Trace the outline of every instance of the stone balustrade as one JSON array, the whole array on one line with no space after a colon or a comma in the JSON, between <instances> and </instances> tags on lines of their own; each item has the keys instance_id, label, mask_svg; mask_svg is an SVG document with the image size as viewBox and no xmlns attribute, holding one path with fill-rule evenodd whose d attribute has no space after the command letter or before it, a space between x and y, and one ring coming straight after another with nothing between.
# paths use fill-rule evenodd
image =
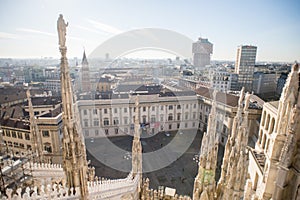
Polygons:
<instances>
[{"instance_id":1,"label":"stone balustrade","mask_svg":"<svg viewBox=\"0 0 300 200\"><path fill-rule=\"evenodd\" d=\"M12 189L7 189L6 192L6 196L0 193L0 197L4 200L24 200L22 199L29 200L37 200L46 199L71 200L80 199L80 189L78 188L70 188L70 190L66 187L59 185L56 184L52 185L47 185L46 188L43 184L39 189L36 186L31 188L29 187L26 188L24 193L22 193L22 188L18 188L14 194Z\"/></svg>"},{"instance_id":2,"label":"stone balustrade","mask_svg":"<svg viewBox=\"0 0 300 200\"><path fill-rule=\"evenodd\" d=\"M33 177L45 177L59 179L63 179L65 175L65 174L61 165L59 164L41 163L27 163L26 162L25 169L30 170Z\"/></svg>"}]
</instances>

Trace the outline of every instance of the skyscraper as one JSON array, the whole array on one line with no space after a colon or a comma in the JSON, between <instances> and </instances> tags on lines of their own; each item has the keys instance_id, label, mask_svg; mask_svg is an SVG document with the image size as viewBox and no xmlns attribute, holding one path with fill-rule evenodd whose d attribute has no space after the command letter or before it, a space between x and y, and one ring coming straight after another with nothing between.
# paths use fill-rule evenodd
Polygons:
<instances>
[{"instance_id":1,"label":"skyscraper","mask_svg":"<svg viewBox=\"0 0 300 200\"><path fill-rule=\"evenodd\" d=\"M252 92L252 85L254 69L256 58L257 47L256 46L246 45L240 45L237 50L237 54L235 66L235 73L237 73L239 77L238 78L238 82L239 88L240 88L244 87L246 91Z\"/></svg>"},{"instance_id":2,"label":"skyscraper","mask_svg":"<svg viewBox=\"0 0 300 200\"><path fill-rule=\"evenodd\" d=\"M192 46L193 59L193 63L196 68L202 68L206 66L206 65L210 65L210 58L213 51L213 44L208 41L208 39L205 39L200 37L198 40L199 41L194 42Z\"/></svg>"}]
</instances>

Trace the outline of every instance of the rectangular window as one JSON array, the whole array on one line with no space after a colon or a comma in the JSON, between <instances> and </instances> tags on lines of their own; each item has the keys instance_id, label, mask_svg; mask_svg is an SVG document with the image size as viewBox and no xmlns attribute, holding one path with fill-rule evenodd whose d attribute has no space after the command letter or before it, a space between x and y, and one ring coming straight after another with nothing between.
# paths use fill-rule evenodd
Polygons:
<instances>
[{"instance_id":1,"label":"rectangular window","mask_svg":"<svg viewBox=\"0 0 300 200\"><path fill-rule=\"evenodd\" d=\"M25 138L26 140L30 140L30 134L29 133L25 133Z\"/></svg>"},{"instance_id":2,"label":"rectangular window","mask_svg":"<svg viewBox=\"0 0 300 200\"><path fill-rule=\"evenodd\" d=\"M189 127L188 126L188 123L185 123L185 128Z\"/></svg>"},{"instance_id":3,"label":"rectangular window","mask_svg":"<svg viewBox=\"0 0 300 200\"><path fill-rule=\"evenodd\" d=\"M165 120L164 119L163 115L160 115L160 121L161 123Z\"/></svg>"},{"instance_id":4,"label":"rectangular window","mask_svg":"<svg viewBox=\"0 0 300 200\"><path fill-rule=\"evenodd\" d=\"M128 118L126 116L124 119L124 124L127 125L128 123Z\"/></svg>"},{"instance_id":5,"label":"rectangular window","mask_svg":"<svg viewBox=\"0 0 300 200\"><path fill-rule=\"evenodd\" d=\"M172 128L172 124L169 124L169 130L173 129Z\"/></svg>"},{"instance_id":6,"label":"rectangular window","mask_svg":"<svg viewBox=\"0 0 300 200\"><path fill-rule=\"evenodd\" d=\"M95 136L99 136L99 130L95 130Z\"/></svg>"},{"instance_id":7,"label":"rectangular window","mask_svg":"<svg viewBox=\"0 0 300 200\"><path fill-rule=\"evenodd\" d=\"M114 113L117 113L117 108L114 108Z\"/></svg>"},{"instance_id":8,"label":"rectangular window","mask_svg":"<svg viewBox=\"0 0 300 200\"><path fill-rule=\"evenodd\" d=\"M161 110L164 110L164 106L161 106Z\"/></svg>"},{"instance_id":9,"label":"rectangular window","mask_svg":"<svg viewBox=\"0 0 300 200\"><path fill-rule=\"evenodd\" d=\"M50 137L49 131L47 130L43 130L42 132L42 136L45 137Z\"/></svg>"},{"instance_id":10,"label":"rectangular window","mask_svg":"<svg viewBox=\"0 0 300 200\"><path fill-rule=\"evenodd\" d=\"M118 117L117 119L116 117L113 121L114 125L118 125L119 123Z\"/></svg>"},{"instance_id":11,"label":"rectangular window","mask_svg":"<svg viewBox=\"0 0 300 200\"><path fill-rule=\"evenodd\" d=\"M188 113L186 113L185 116L185 120L188 120Z\"/></svg>"},{"instance_id":12,"label":"rectangular window","mask_svg":"<svg viewBox=\"0 0 300 200\"><path fill-rule=\"evenodd\" d=\"M127 108L124 108L124 113L127 113Z\"/></svg>"},{"instance_id":13,"label":"rectangular window","mask_svg":"<svg viewBox=\"0 0 300 200\"><path fill-rule=\"evenodd\" d=\"M199 117L202 122L202 114L200 113Z\"/></svg>"},{"instance_id":14,"label":"rectangular window","mask_svg":"<svg viewBox=\"0 0 300 200\"><path fill-rule=\"evenodd\" d=\"M190 108L189 107L188 103L187 105L186 103L186 109Z\"/></svg>"},{"instance_id":15,"label":"rectangular window","mask_svg":"<svg viewBox=\"0 0 300 200\"><path fill-rule=\"evenodd\" d=\"M194 123L193 121L192 126L195 127L195 122Z\"/></svg>"},{"instance_id":16,"label":"rectangular window","mask_svg":"<svg viewBox=\"0 0 300 200\"><path fill-rule=\"evenodd\" d=\"M19 139L23 139L23 136L21 132L18 132L18 137Z\"/></svg>"},{"instance_id":17,"label":"rectangular window","mask_svg":"<svg viewBox=\"0 0 300 200\"><path fill-rule=\"evenodd\" d=\"M108 126L109 124L109 119L108 118L104 118L104 121L103 122L104 126Z\"/></svg>"},{"instance_id":18,"label":"rectangular window","mask_svg":"<svg viewBox=\"0 0 300 200\"><path fill-rule=\"evenodd\" d=\"M153 105L152 107L152 111L155 111L155 107Z\"/></svg>"},{"instance_id":19,"label":"rectangular window","mask_svg":"<svg viewBox=\"0 0 300 200\"><path fill-rule=\"evenodd\" d=\"M87 115L87 110L83 110L83 114L86 115Z\"/></svg>"},{"instance_id":20,"label":"rectangular window","mask_svg":"<svg viewBox=\"0 0 300 200\"><path fill-rule=\"evenodd\" d=\"M94 120L94 126L99 126L99 120Z\"/></svg>"},{"instance_id":21,"label":"rectangular window","mask_svg":"<svg viewBox=\"0 0 300 200\"><path fill-rule=\"evenodd\" d=\"M181 114L179 112L177 115L177 120L180 121L181 119Z\"/></svg>"},{"instance_id":22,"label":"rectangular window","mask_svg":"<svg viewBox=\"0 0 300 200\"><path fill-rule=\"evenodd\" d=\"M17 136L16 137L16 132L14 131L12 131L12 137L16 138Z\"/></svg>"},{"instance_id":23,"label":"rectangular window","mask_svg":"<svg viewBox=\"0 0 300 200\"><path fill-rule=\"evenodd\" d=\"M118 134L118 130L120 129L116 128L115 130L115 134Z\"/></svg>"},{"instance_id":24,"label":"rectangular window","mask_svg":"<svg viewBox=\"0 0 300 200\"><path fill-rule=\"evenodd\" d=\"M146 107L143 107L143 112L147 111L146 110Z\"/></svg>"},{"instance_id":25,"label":"rectangular window","mask_svg":"<svg viewBox=\"0 0 300 200\"><path fill-rule=\"evenodd\" d=\"M177 109L181 109L181 105L177 105Z\"/></svg>"},{"instance_id":26,"label":"rectangular window","mask_svg":"<svg viewBox=\"0 0 300 200\"><path fill-rule=\"evenodd\" d=\"M84 120L84 127L88 127L88 120Z\"/></svg>"},{"instance_id":27,"label":"rectangular window","mask_svg":"<svg viewBox=\"0 0 300 200\"><path fill-rule=\"evenodd\" d=\"M156 120L155 116L153 114L151 117L151 123L154 123Z\"/></svg>"},{"instance_id":28,"label":"rectangular window","mask_svg":"<svg viewBox=\"0 0 300 200\"><path fill-rule=\"evenodd\" d=\"M52 153L52 149L51 145L45 145L44 148L45 151L49 153Z\"/></svg>"},{"instance_id":29,"label":"rectangular window","mask_svg":"<svg viewBox=\"0 0 300 200\"><path fill-rule=\"evenodd\" d=\"M177 123L177 129L181 128L180 127L180 123Z\"/></svg>"},{"instance_id":30,"label":"rectangular window","mask_svg":"<svg viewBox=\"0 0 300 200\"><path fill-rule=\"evenodd\" d=\"M108 135L109 133L108 129L105 129L105 134Z\"/></svg>"},{"instance_id":31,"label":"rectangular window","mask_svg":"<svg viewBox=\"0 0 300 200\"><path fill-rule=\"evenodd\" d=\"M195 105L194 103L193 108L196 108L196 104Z\"/></svg>"},{"instance_id":32,"label":"rectangular window","mask_svg":"<svg viewBox=\"0 0 300 200\"><path fill-rule=\"evenodd\" d=\"M170 114L168 117L168 121L172 121L173 119L173 115Z\"/></svg>"},{"instance_id":33,"label":"rectangular window","mask_svg":"<svg viewBox=\"0 0 300 200\"><path fill-rule=\"evenodd\" d=\"M142 116L142 123L144 123L145 125L146 121L146 116Z\"/></svg>"},{"instance_id":34,"label":"rectangular window","mask_svg":"<svg viewBox=\"0 0 300 200\"><path fill-rule=\"evenodd\" d=\"M169 110L173 110L173 105L169 105Z\"/></svg>"},{"instance_id":35,"label":"rectangular window","mask_svg":"<svg viewBox=\"0 0 300 200\"><path fill-rule=\"evenodd\" d=\"M96 114L97 116L98 112L97 109L93 109L93 114Z\"/></svg>"},{"instance_id":36,"label":"rectangular window","mask_svg":"<svg viewBox=\"0 0 300 200\"><path fill-rule=\"evenodd\" d=\"M12 136L11 135L9 130L6 130L6 136L8 137Z\"/></svg>"},{"instance_id":37,"label":"rectangular window","mask_svg":"<svg viewBox=\"0 0 300 200\"><path fill-rule=\"evenodd\" d=\"M104 114L107 114L107 108L104 108Z\"/></svg>"}]
</instances>

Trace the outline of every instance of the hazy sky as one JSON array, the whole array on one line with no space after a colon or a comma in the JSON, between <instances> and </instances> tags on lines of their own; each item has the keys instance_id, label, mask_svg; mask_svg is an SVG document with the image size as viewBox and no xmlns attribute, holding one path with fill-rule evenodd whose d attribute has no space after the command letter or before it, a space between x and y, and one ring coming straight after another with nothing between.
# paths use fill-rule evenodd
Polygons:
<instances>
[{"instance_id":1,"label":"hazy sky","mask_svg":"<svg viewBox=\"0 0 300 200\"><path fill-rule=\"evenodd\" d=\"M163 28L178 32L194 40L201 36L209 39L214 45L213 60L234 60L237 46L243 44L250 44L258 46L257 60L264 61L285 61L292 62L300 59L300 3L296 0L253 0L249 1L233 0L220 1L214 0L209 1L195 0L129 0L125 1L119 0L83 0L0 0L0 57L23 57L59 57L56 23L60 12L69 23L67 34L68 57L82 57L83 48L86 49L87 54L91 53L96 47L109 38L117 34L137 28Z\"/></svg>"}]
</instances>

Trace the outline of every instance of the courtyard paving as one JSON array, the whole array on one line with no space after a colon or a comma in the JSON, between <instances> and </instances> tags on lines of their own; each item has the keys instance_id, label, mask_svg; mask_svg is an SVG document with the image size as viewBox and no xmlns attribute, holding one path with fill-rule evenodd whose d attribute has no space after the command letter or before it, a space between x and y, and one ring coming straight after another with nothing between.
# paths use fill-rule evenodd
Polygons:
<instances>
[{"instance_id":1,"label":"courtyard paving","mask_svg":"<svg viewBox=\"0 0 300 200\"><path fill-rule=\"evenodd\" d=\"M143 151L143 178L149 177L150 181L150 187L156 189L160 186L165 186L175 188L177 193L180 194L192 196L194 179L198 171L198 167L197 162L203 134L201 132L193 131L186 131L182 132L161 132L154 135L148 135L144 133L141 136L141 140ZM112 179L126 177L131 169L131 152L133 136L118 136L116 137L102 138L86 139L87 155L87 159L91 161L90 165L95 166L96 175L99 177L111 178ZM216 179L218 179L220 175L220 168L224 150L224 147L219 146L218 167L216 174Z\"/></svg>"}]
</instances>

